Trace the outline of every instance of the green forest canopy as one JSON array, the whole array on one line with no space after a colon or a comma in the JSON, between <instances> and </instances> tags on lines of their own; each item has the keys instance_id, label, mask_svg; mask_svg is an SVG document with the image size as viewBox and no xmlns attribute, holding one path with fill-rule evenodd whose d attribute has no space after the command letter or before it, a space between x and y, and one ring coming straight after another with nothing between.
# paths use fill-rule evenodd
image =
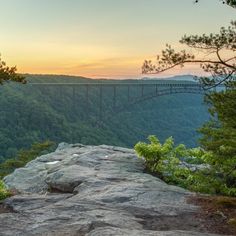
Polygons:
<instances>
[{"instance_id":1,"label":"green forest canopy","mask_svg":"<svg viewBox=\"0 0 236 236\"><path fill-rule=\"evenodd\" d=\"M0 101L1 112L0 119L0 155L2 159L10 158L16 154L17 150L24 148L28 148L34 143L49 140L59 143L64 141L71 143L78 142L91 145L104 144L131 147L140 140L144 140L148 134L156 134L162 140L170 136L174 137L177 143L185 143L189 146L196 146L198 137L196 130L208 119L207 108L203 103L203 99L202 95L181 94L164 96L142 102L114 115L112 108L112 92L104 90L103 99L103 117L112 116L108 120L104 120L101 125L97 124L99 109L98 99L99 91L95 88L90 92L89 107L86 107L85 87L77 90L74 99L71 86L61 89L57 86L51 87L31 87L27 84L23 85L12 83L1 86ZM42 82L92 82L92 80L78 77L60 76L48 76L26 75L27 81ZM120 103L127 104L127 88L117 90ZM135 90L131 90L132 96L140 96L140 87Z\"/></svg>"}]
</instances>

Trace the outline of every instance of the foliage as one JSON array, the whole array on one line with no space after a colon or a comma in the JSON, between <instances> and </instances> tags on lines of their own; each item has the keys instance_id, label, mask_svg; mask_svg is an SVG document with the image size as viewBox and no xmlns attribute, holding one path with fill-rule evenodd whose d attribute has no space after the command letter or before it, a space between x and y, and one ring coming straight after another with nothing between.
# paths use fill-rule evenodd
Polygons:
<instances>
[{"instance_id":1,"label":"foliage","mask_svg":"<svg viewBox=\"0 0 236 236\"><path fill-rule=\"evenodd\" d=\"M145 74L153 74L160 73L178 66L182 67L186 64L193 63L198 63L204 71L211 74L211 77L205 77L200 79L200 81L207 89L220 85L226 81L230 81L235 80L236 72L236 21L232 21L230 26L227 28L223 27L220 29L220 33L216 34L202 35L201 36L197 35L184 36L180 41L180 43L186 45L191 48L200 51L203 57L196 57L195 55L184 50L177 52L168 44L165 50L163 50L161 55L158 54L156 64L151 60L145 60L141 71Z\"/></svg>"},{"instance_id":2,"label":"foliage","mask_svg":"<svg viewBox=\"0 0 236 236\"><path fill-rule=\"evenodd\" d=\"M45 140L51 140L57 143L63 142L72 143L81 143L91 145L97 145L104 144L128 147L132 147L140 140L145 140L148 133L158 134L161 141L172 135L175 139L177 143L184 143L189 147L196 146L196 141L200 136L195 130L209 119L207 108L203 103L203 95L187 94L176 94L155 98L130 106L122 112L115 113L113 107L113 88L104 88L103 96L102 123L98 124L99 104L99 89L95 86L89 89L89 98L87 104L86 97L86 86L81 86L75 87L75 94L73 94L71 85L62 87L58 86L33 86L29 84L33 82L41 83L43 82L66 83L90 83L91 80L78 77L56 76L40 76L27 75L27 84L23 86L16 83L8 83L1 87L0 100L0 163L10 157L15 156L18 150L22 148L26 149L30 148L31 144L37 142L42 142ZM127 90L126 85L117 87L117 103L120 105L128 105ZM135 98L140 97L140 86L130 86L130 97ZM153 93L155 86L145 87L144 94ZM131 80L123 83L135 83L143 81ZM160 83L160 81L151 81L147 83ZM167 83L176 83L169 79ZM181 77L180 79L191 78L189 77ZM106 119L107 114L110 118ZM95 82L99 83L100 79Z\"/></svg>"},{"instance_id":3,"label":"foliage","mask_svg":"<svg viewBox=\"0 0 236 236\"><path fill-rule=\"evenodd\" d=\"M4 61L3 62L0 56L0 84L3 84L4 82L11 81L23 83L26 83L26 81L24 77L16 73L17 69L16 67L8 67Z\"/></svg>"},{"instance_id":4,"label":"foliage","mask_svg":"<svg viewBox=\"0 0 236 236\"><path fill-rule=\"evenodd\" d=\"M186 147L182 144L174 148L174 142L172 137L168 138L163 145L160 142L155 136L152 135L148 137L149 143L140 142L135 145L135 150L140 157L144 157L147 170L158 175L160 177L166 181L170 183L176 183L181 184L186 175L185 171L189 171L182 167L182 174L179 167L180 162L180 158L187 155L186 151L187 151Z\"/></svg>"},{"instance_id":5,"label":"foliage","mask_svg":"<svg viewBox=\"0 0 236 236\"><path fill-rule=\"evenodd\" d=\"M11 173L17 168L24 167L27 163L31 161L37 157L46 153L47 153L53 149L54 143L50 141L46 141L42 143L37 143L33 144L31 148L29 150L25 150L23 149L19 151L15 157L7 160L1 164L0 165L0 178L2 178L7 175Z\"/></svg>"},{"instance_id":6,"label":"foliage","mask_svg":"<svg viewBox=\"0 0 236 236\"><path fill-rule=\"evenodd\" d=\"M145 61L142 68L143 73L151 73L153 74L160 73L178 66L182 67L186 64L191 63L198 63L204 71L211 74L212 77L200 78L200 81L207 90L222 84L226 85L226 90L218 93L216 92L211 93L205 98L210 108L211 120L202 127L200 131L203 135L201 142L204 152L196 158L208 165L209 168L204 168L193 173L191 171L182 168L169 166L169 160L166 168L171 173L169 181L171 182L175 181L176 172L181 175L185 176L182 181L177 178L177 183L183 185L192 190L203 192L236 196L236 124L235 122L236 108L236 33L236 21L232 21L228 28L222 27L218 34L209 34L184 36L179 42L201 52L202 57L197 56L184 50L177 52L169 45L163 50L161 55L158 54L156 64L149 60ZM228 0L222 1L232 7L236 6L236 0Z\"/></svg>"},{"instance_id":7,"label":"foliage","mask_svg":"<svg viewBox=\"0 0 236 236\"><path fill-rule=\"evenodd\" d=\"M175 184L193 191L214 194L222 194L230 196L236 196L236 189L234 186L235 182L235 178L234 174L228 172L227 179L224 173L226 164L222 161L223 165L221 168L213 163L214 157L212 152L208 152L198 148L192 149L188 149L183 145L174 146L174 142L172 138L168 138L163 145L160 142L155 136L149 136L148 140L151 143L146 143L140 142L135 145L135 150L140 157L144 158L147 170L161 178L168 183ZM190 157L199 163L203 163L202 167L192 169L188 159L185 157ZM232 180L231 184L228 183L228 179ZM224 170L220 172L219 170Z\"/></svg>"},{"instance_id":8,"label":"foliage","mask_svg":"<svg viewBox=\"0 0 236 236\"><path fill-rule=\"evenodd\" d=\"M227 4L228 5L235 8L236 6L236 0L220 0L223 4ZM201 0L195 0L196 4L197 3Z\"/></svg>"},{"instance_id":9,"label":"foliage","mask_svg":"<svg viewBox=\"0 0 236 236\"><path fill-rule=\"evenodd\" d=\"M229 84L227 90L220 92L212 94L206 98L207 101L210 105L211 120L203 126L200 131L203 135L200 141L202 146L206 151L210 153L206 158L206 162L213 166L215 171L220 176L224 183L226 189L230 187L230 188L234 188L236 194L236 118L236 82Z\"/></svg>"},{"instance_id":10,"label":"foliage","mask_svg":"<svg viewBox=\"0 0 236 236\"><path fill-rule=\"evenodd\" d=\"M6 189L3 182L0 180L0 201L5 199L6 198L10 196L10 194Z\"/></svg>"},{"instance_id":11,"label":"foliage","mask_svg":"<svg viewBox=\"0 0 236 236\"><path fill-rule=\"evenodd\" d=\"M236 0L223 0L223 4L224 3L230 6L235 7L236 7Z\"/></svg>"}]
</instances>

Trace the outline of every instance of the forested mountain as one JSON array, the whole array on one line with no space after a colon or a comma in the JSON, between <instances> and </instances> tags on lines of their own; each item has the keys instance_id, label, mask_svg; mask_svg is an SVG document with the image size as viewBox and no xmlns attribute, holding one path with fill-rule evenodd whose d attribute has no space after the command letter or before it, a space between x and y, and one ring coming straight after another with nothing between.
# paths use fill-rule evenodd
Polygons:
<instances>
[{"instance_id":1,"label":"forested mountain","mask_svg":"<svg viewBox=\"0 0 236 236\"><path fill-rule=\"evenodd\" d=\"M150 133L158 136L162 140L172 135L177 143L183 143L189 146L195 146L198 136L196 129L202 125L208 118L207 108L203 103L203 95L183 94L168 95L147 100L128 107L121 112L116 112L112 109L113 99L113 91L110 87L103 89L102 100L102 119L99 112L101 104L99 102L100 91L99 86L95 86L90 89L88 98L86 101L86 86L76 86L75 90L73 85L66 86L52 85L33 85L29 83L98 83L104 80L94 80L81 77L42 75L26 75L28 83L25 85L13 83L4 84L0 89L0 160L13 157L18 149L28 147L33 143L48 140L58 143L63 141L73 143L79 142L86 144L106 144L131 147L140 140L144 140ZM117 105L127 104L127 87L117 89ZM130 86L130 96L138 97L140 93L140 86ZM142 81L126 80L121 83L142 83ZM120 83L122 81L112 81L106 80L107 83L114 82ZM176 81L172 81L168 79L168 83L176 83Z\"/></svg>"}]
</instances>

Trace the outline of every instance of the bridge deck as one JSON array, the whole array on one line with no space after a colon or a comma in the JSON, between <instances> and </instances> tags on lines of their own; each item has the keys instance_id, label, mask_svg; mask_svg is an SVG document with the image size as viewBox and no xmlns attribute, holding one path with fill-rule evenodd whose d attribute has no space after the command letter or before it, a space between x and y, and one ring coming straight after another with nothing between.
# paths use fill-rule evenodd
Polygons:
<instances>
[{"instance_id":1,"label":"bridge deck","mask_svg":"<svg viewBox=\"0 0 236 236\"><path fill-rule=\"evenodd\" d=\"M202 85L201 84L192 82L193 83L141 83L143 82L137 83L106 83L100 82L102 83L96 83L92 82L90 83L28 83L28 85L47 86L86 86L151 86L170 87L202 87Z\"/></svg>"}]
</instances>

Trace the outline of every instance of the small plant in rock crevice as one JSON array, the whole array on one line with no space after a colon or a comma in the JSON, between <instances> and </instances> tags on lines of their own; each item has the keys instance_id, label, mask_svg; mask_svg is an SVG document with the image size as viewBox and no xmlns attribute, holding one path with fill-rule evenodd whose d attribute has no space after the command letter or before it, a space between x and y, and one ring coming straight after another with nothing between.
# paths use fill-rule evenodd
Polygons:
<instances>
[{"instance_id":1,"label":"small plant in rock crevice","mask_svg":"<svg viewBox=\"0 0 236 236\"><path fill-rule=\"evenodd\" d=\"M11 194L5 187L4 183L0 180L0 201L3 200L8 197L12 195Z\"/></svg>"}]
</instances>

